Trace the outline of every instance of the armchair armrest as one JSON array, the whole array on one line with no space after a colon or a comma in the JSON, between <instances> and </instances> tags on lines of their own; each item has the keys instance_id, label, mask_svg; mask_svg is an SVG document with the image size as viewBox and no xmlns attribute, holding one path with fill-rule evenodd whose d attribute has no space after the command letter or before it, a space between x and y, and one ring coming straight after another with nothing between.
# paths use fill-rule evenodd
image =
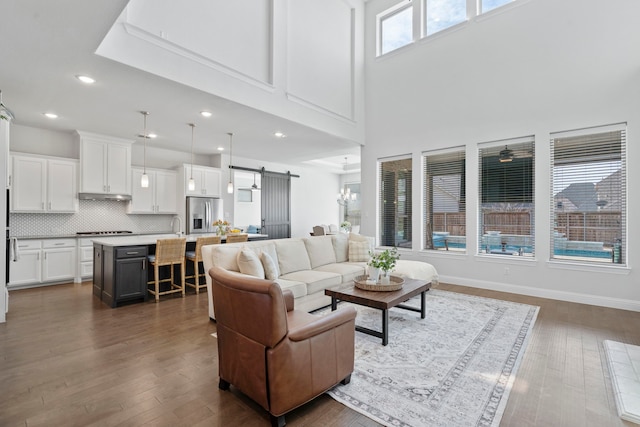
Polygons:
<instances>
[{"instance_id":1,"label":"armchair armrest","mask_svg":"<svg viewBox=\"0 0 640 427\"><path fill-rule=\"evenodd\" d=\"M346 307L333 312L314 321L298 328L294 330L290 330L288 336L291 341L302 341L327 331L354 320L357 313L354 307Z\"/></svg>"},{"instance_id":2,"label":"armchair armrest","mask_svg":"<svg viewBox=\"0 0 640 427\"><path fill-rule=\"evenodd\" d=\"M287 289L288 290L283 290L283 295L286 308L287 312L294 310L294 297L292 291Z\"/></svg>"}]
</instances>

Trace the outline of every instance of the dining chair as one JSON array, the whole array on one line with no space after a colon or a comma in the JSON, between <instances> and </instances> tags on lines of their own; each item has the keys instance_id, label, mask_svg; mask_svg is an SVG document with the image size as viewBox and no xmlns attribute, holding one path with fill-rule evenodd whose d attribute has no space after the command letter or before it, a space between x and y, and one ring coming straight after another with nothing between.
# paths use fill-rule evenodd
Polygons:
<instances>
[{"instance_id":1,"label":"dining chair","mask_svg":"<svg viewBox=\"0 0 640 427\"><path fill-rule=\"evenodd\" d=\"M227 234L226 239L226 243L247 242L248 240L248 234L244 233L240 234Z\"/></svg>"}]
</instances>

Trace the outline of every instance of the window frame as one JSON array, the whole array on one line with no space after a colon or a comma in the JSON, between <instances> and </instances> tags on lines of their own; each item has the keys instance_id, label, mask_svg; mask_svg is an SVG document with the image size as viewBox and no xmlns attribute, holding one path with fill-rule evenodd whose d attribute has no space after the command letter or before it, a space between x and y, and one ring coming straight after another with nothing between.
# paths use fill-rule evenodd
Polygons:
<instances>
[{"instance_id":1,"label":"window frame","mask_svg":"<svg viewBox=\"0 0 640 427\"><path fill-rule=\"evenodd\" d=\"M627 168L626 153L628 144L627 135L627 123L622 123L592 127L568 131L553 132L549 134L550 162L550 198L549 209L550 231L550 250L549 261L570 264L577 264L617 268L628 268L628 218L627 211L628 203ZM577 177L585 179L584 175L607 170L601 166L602 161L611 160L613 151L606 146L611 142L596 136L611 133L619 132L619 156L620 168L594 184L594 193L598 199L598 185L620 172L619 185L616 189L619 193L620 218L619 238L604 241L590 240L582 240L593 250L595 245L588 245L588 242L602 243L603 251L611 250L610 258L582 256L578 254L556 254L557 246L564 246L565 242L571 242L571 225L567 222L571 213L582 214L584 234L608 235L607 225L602 226L603 219L600 213L607 210L599 207L594 210L580 210L576 205L576 210L567 212L564 224L567 230L564 234L557 230L558 222L558 204L556 196L568 189L571 184L567 185L560 191L556 191L556 164L560 163L564 166L571 164L584 166L590 164L594 166L585 170L583 175ZM580 139L584 139L581 143L588 143L590 138L593 145L589 150L577 149L571 150L570 144L576 146ZM599 224L590 228L588 224L590 218ZM557 147L563 140L567 146ZM565 154L557 156L558 151ZM597 155L593 155L596 148ZM577 247L578 243L572 245Z\"/></svg>"},{"instance_id":2,"label":"window frame","mask_svg":"<svg viewBox=\"0 0 640 427\"><path fill-rule=\"evenodd\" d=\"M478 227L476 235L476 254L484 256L511 259L516 257L505 255L515 255L521 258L531 259L536 257L535 244L536 239L535 228L535 212L536 208L535 189L535 135L526 136L478 144ZM504 182L497 185L504 185L503 193L508 194L509 200L500 201L495 199L495 192L489 192L484 185L484 162L489 162L489 159L494 159L509 168L515 173L519 173L521 177L520 183L513 181L508 181L508 177L504 175ZM505 216L507 223L496 224L494 228L509 228L517 232L505 233L501 230L484 230L488 213L498 222L506 220L500 218ZM504 149L511 147L513 161L499 161ZM528 190L518 194L518 188L521 184ZM529 229L528 234L521 234L519 231ZM498 210L491 208L496 205L501 205ZM519 196L523 200L516 200ZM527 181L522 184L522 180Z\"/></svg>"},{"instance_id":3,"label":"window frame","mask_svg":"<svg viewBox=\"0 0 640 427\"><path fill-rule=\"evenodd\" d=\"M412 249L413 243L413 203L412 196L414 183L413 182L413 159L411 154L377 159L377 184L378 190L377 213L377 240L380 246L385 247L395 247L407 249ZM393 184L392 202L394 206L392 211L389 210L391 205L387 205L389 197L386 197L387 192L385 184L390 176L384 176L384 164L408 161L411 168L404 171L404 190L402 191L396 191L400 185L399 180L397 176L392 180ZM403 201L405 206L402 223L403 224L402 231L398 229L398 208L401 192L403 193L404 197ZM404 237L409 236L399 246L398 241L399 231L401 231ZM387 230L391 220L393 224L393 230ZM391 240L385 231L391 231L393 234ZM389 212L393 212L393 219L387 216Z\"/></svg>"},{"instance_id":4,"label":"window frame","mask_svg":"<svg viewBox=\"0 0 640 427\"><path fill-rule=\"evenodd\" d=\"M424 237L423 249L437 251L454 251L458 253L467 253L466 236L466 220L467 216L466 203L466 146L459 146L440 150L427 151L422 153L423 174L422 178ZM452 225L451 229L463 229L465 234L458 234L450 235L445 224L445 230L435 230L435 224L433 208L434 198L431 184L433 178L447 175L459 176L458 212L449 211L439 212L444 214L444 223L447 224L446 213L462 213L462 221L457 220L457 227ZM450 173L443 173L436 175L432 174L443 169L449 169ZM434 166L434 168L430 167L430 157ZM437 234L442 237L438 239L433 238ZM455 198L455 191L449 192ZM442 240L442 242L435 242L435 240Z\"/></svg>"},{"instance_id":5,"label":"window frame","mask_svg":"<svg viewBox=\"0 0 640 427\"><path fill-rule=\"evenodd\" d=\"M412 44L415 42L415 32L413 15L415 15L414 3L410 0L404 0L376 15L376 56L378 57L389 54ZM383 25L384 21L397 15L408 9L411 9L412 21L412 25L410 33L411 35L411 40L407 43L383 53L384 38Z\"/></svg>"}]
</instances>

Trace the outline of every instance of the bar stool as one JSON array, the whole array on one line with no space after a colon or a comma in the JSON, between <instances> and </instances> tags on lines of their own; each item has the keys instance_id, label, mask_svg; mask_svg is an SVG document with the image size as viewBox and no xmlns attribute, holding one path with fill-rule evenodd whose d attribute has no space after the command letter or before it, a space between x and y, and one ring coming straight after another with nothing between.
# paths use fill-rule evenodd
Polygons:
<instances>
[{"instance_id":1,"label":"bar stool","mask_svg":"<svg viewBox=\"0 0 640 427\"><path fill-rule=\"evenodd\" d=\"M186 276L186 279L195 279L191 282L185 281L185 285L195 288L196 294L199 294L200 289L206 289L206 280L202 280L202 285L200 279L205 277L206 272L200 273L200 266L202 262L202 253L201 248L206 245L221 244L221 236L207 236L205 237L198 237L196 241L195 251L186 251L186 260L192 262L193 262L193 268L194 274L192 275Z\"/></svg>"},{"instance_id":2,"label":"bar stool","mask_svg":"<svg viewBox=\"0 0 640 427\"><path fill-rule=\"evenodd\" d=\"M148 281L147 284L154 284L154 289L148 288L149 293L155 296L155 302L158 302L160 296L180 292L184 298L185 294L185 260L186 238L172 238L170 239L158 239L156 245L156 250L155 255L148 255L149 262L154 268L154 280ZM170 278L160 279L160 266L170 266ZM179 285L175 283L174 276L174 265L180 265L181 275L181 280ZM170 286L168 290L160 291L160 283L169 282Z\"/></svg>"},{"instance_id":3,"label":"bar stool","mask_svg":"<svg viewBox=\"0 0 640 427\"><path fill-rule=\"evenodd\" d=\"M226 243L247 242L248 240L248 234L244 233L245 234L227 234L226 241Z\"/></svg>"}]
</instances>

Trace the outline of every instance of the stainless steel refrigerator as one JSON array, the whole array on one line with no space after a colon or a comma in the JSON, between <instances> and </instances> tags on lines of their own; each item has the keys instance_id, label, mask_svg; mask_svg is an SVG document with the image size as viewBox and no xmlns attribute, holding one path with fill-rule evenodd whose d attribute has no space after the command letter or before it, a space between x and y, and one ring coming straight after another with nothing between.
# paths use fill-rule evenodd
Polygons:
<instances>
[{"instance_id":1,"label":"stainless steel refrigerator","mask_svg":"<svg viewBox=\"0 0 640 427\"><path fill-rule=\"evenodd\" d=\"M210 233L214 232L213 222L223 218L222 200L218 198L192 197L186 197L186 218L187 226L186 228L187 234Z\"/></svg>"}]
</instances>

